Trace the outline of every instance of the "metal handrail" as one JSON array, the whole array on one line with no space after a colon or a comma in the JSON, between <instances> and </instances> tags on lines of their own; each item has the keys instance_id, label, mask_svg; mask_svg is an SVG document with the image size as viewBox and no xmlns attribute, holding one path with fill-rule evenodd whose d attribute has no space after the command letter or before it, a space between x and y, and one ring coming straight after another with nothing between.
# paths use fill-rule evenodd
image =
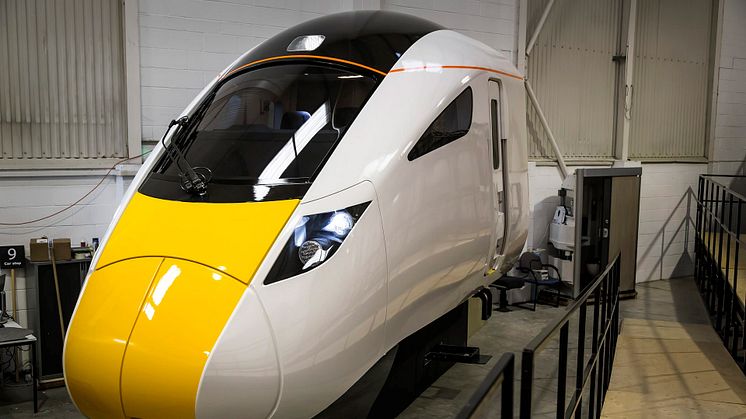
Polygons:
<instances>
[{"instance_id":1,"label":"metal handrail","mask_svg":"<svg viewBox=\"0 0 746 419\"><path fill-rule=\"evenodd\" d=\"M502 355L494 367L489 372L485 378L454 419L467 419L473 416L479 409L483 407L487 396L496 385L502 385L501 392L501 417L506 418L512 418L513 412L514 382L514 373L515 355L509 352Z\"/></svg>"},{"instance_id":2,"label":"metal handrail","mask_svg":"<svg viewBox=\"0 0 746 419\"><path fill-rule=\"evenodd\" d=\"M695 198L695 203L702 207L702 210L706 211L709 217L709 221L714 221L720 226L724 233L728 234L733 239L742 245L746 246L746 242L740 238L740 232L734 231L729 228L731 226L727 226L711 209L705 207L705 203L710 202L715 202L719 203L724 201L718 200L705 200L701 201L697 198ZM742 205L746 205L746 200L733 204Z\"/></svg>"},{"instance_id":3,"label":"metal handrail","mask_svg":"<svg viewBox=\"0 0 746 419\"><path fill-rule=\"evenodd\" d=\"M716 181L710 178L717 177L732 178L746 178L746 175L728 175L706 174L700 174L700 178L709 178L711 182L718 185L727 190L736 197L742 201L746 201L746 196L743 195L733 190L728 186L720 182Z\"/></svg>"},{"instance_id":4,"label":"metal handrail","mask_svg":"<svg viewBox=\"0 0 746 419\"><path fill-rule=\"evenodd\" d=\"M557 381L557 403L556 414L558 418L569 418L576 414L577 409L582 409L583 393L590 383L589 417L600 417L601 409L610 380L617 338L619 321L619 276L621 255L617 255L566 311L562 317L545 327L523 350L521 368L520 419L529 419L532 415L534 368L534 358L555 335L559 334L559 367ZM578 326L577 372L575 389L568 403L566 395L570 319L575 313L579 313ZM587 363L584 357L587 307L590 296L594 296L594 309L592 347L592 353Z\"/></svg>"},{"instance_id":5,"label":"metal handrail","mask_svg":"<svg viewBox=\"0 0 746 419\"><path fill-rule=\"evenodd\" d=\"M695 247L695 277L701 294L712 319L713 326L737 363L746 371L746 362L741 362L740 351L745 348L743 336L746 332L746 310L744 306L745 296L738 296L739 256L746 243L740 236L743 232L746 198L715 178L746 178L741 175L700 175L696 200Z\"/></svg>"},{"instance_id":6,"label":"metal handrail","mask_svg":"<svg viewBox=\"0 0 746 419\"><path fill-rule=\"evenodd\" d=\"M557 418L567 418L573 416L578 409L582 410L583 392L591 385L588 417L599 417L604 398L610 379L619 327L619 283L621 255L617 255L607 267L592 282L559 319L544 328L522 351L521 370L520 418L531 418L532 389L534 380L533 371L533 363L534 355L541 350L550 339L559 333L560 339L559 374L558 381ZM458 419L468 419L480 410L486 408L485 399L501 384L501 419L513 419L514 373L515 357L513 353L505 353L483 380L456 417ZM578 312L578 346L575 390L568 401L565 396L569 341L569 326L571 317ZM586 323L587 308L591 297L595 298L593 310L592 352L588 362L585 361Z\"/></svg>"},{"instance_id":7,"label":"metal handrail","mask_svg":"<svg viewBox=\"0 0 746 419\"><path fill-rule=\"evenodd\" d=\"M529 350L535 352L539 351L548 340L555 335L559 328L570 319L570 318L590 296L610 272L620 258L618 254L611 263L607 265L606 269L596 277L591 285L587 287L585 291L568 307L564 315L553 323L545 327L538 335L534 337L524 349L524 351Z\"/></svg>"}]
</instances>

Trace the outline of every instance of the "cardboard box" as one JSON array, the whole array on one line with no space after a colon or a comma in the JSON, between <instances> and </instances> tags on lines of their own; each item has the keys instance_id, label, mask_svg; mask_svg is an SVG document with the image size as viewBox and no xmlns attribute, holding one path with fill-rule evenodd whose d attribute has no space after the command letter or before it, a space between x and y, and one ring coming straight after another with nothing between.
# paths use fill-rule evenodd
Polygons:
<instances>
[{"instance_id":1,"label":"cardboard box","mask_svg":"<svg viewBox=\"0 0 746 419\"><path fill-rule=\"evenodd\" d=\"M52 242L52 246L54 253L55 260L58 261L68 260L72 259L71 244L71 240L66 238L56 239L39 238L30 240L30 260L33 262L40 262L49 261L49 242Z\"/></svg>"}]
</instances>

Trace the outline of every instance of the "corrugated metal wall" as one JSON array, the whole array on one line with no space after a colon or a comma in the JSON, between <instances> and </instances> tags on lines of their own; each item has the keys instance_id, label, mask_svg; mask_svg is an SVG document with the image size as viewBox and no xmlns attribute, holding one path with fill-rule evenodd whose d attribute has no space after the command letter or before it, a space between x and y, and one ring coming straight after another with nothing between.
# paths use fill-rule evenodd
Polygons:
<instances>
[{"instance_id":1,"label":"corrugated metal wall","mask_svg":"<svg viewBox=\"0 0 746 419\"><path fill-rule=\"evenodd\" d=\"M712 10L712 0L638 0L638 8L631 117L630 157L638 158L705 157L707 105L709 98L708 82L710 63L709 59Z\"/></svg>"},{"instance_id":2,"label":"corrugated metal wall","mask_svg":"<svg viewBox=\"0 0 746 419\"><path fill-rule=\"evenodd\" d=\"M122 157L126 155L123 40L122 35L122 3L117 0L0 0L0 162L18 159L35 160L105 158Z\"/></svg>"},{"instance_id":3,"label":"corrugated metal wall","mask_svg":"<svg viewBox=\"0 0 746 419\"><path fill-rule=\"evenodd\" d=\"M534 88L540 105L565 157L588 158L607 158L613 156L614 88L616 77L616 64L611 60L617 49L621 15L621 0L557 0L539 37L528 62L528 77ZM530 136L530 155L535 158L552 157L553 153L533 108L529 105L527 122ZM528 0L527 38L531 36L548 0Z\"/></svg>"}]
</instances>

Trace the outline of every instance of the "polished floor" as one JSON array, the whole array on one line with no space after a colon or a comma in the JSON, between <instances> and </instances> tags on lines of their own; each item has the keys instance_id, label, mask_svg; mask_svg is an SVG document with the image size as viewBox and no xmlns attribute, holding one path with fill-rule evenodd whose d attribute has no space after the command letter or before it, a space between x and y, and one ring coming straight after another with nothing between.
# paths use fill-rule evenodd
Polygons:
<instances>
[{"instance_id":1,"label":"polished floor","mask_svg":"<svg viewBox=\"0 0 746 419\"><path fill-rule=\"evenodd\" d=\"M603 411L604 418L746 418L746 378L724 347L711 325L703 304L692 279L675 279L638 285L638 299L623 302L622 311L624 319L610 385Z\"/></svg>"}]
</instances>

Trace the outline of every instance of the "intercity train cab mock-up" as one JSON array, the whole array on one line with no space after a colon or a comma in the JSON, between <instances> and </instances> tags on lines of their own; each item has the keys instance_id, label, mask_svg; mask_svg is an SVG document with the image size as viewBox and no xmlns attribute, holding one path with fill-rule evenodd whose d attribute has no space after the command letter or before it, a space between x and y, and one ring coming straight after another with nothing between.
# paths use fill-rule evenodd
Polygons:
<instances>
[{"instance_id":1,"label":"intercity train cab mock-up","mask_svg":"<svg viewBox=\"0 0 746 419\"><path fill-rule=\"evenodd\" d=\"M508 58L477 41L417 17L382 11L333 14L292 27L246 53L208 85L173 124L137 174L94 260L66 336L64 363L66 384L77 407L89 417L208 417L297 418L314 416L332 404L398 343L454 308L494 279L486 273L506 270L522 249L528 228L527 154L523 80Z\"/></svg>"}]
</instances>

